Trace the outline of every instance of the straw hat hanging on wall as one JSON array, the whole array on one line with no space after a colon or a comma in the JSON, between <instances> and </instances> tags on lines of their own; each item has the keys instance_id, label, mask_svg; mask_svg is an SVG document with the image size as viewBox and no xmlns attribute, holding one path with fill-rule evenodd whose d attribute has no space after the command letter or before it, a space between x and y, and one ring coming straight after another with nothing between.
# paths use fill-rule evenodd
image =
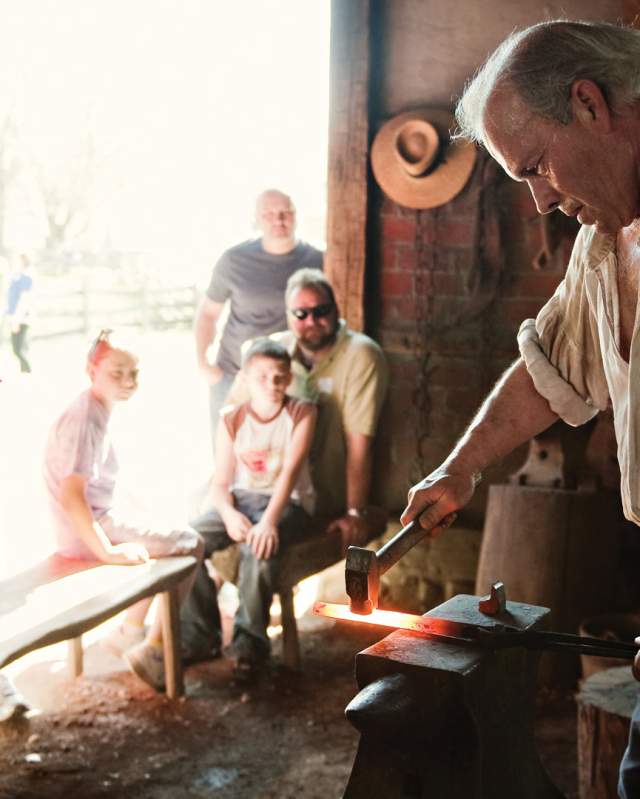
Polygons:
<instances>
[{"instance_id":1,"label":"straw hat hanging on wall","mask_svg":"<svg viewBox=\"0 0 640 799\"><path fill-rule=\"evenodd\" d=\"M372 169L377 182L390 199L403 206L418 209L437 207L449 201L462 190L472 172L476 156L475 144L462 140L451 142L449 133L455 123L453 116L445 110L424 108L400 114L385 123L375 137L371 150Z\"/></svg>"}]
</instances>

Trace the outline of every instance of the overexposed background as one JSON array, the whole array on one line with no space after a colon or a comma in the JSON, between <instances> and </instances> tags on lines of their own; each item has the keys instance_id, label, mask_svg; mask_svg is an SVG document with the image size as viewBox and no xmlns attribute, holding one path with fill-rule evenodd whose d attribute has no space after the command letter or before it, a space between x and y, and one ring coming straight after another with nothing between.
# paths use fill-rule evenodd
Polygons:
<instances>
[{"instance_id":1,"label":"overexposed background","mask_svg":"<svg viewBox=\"0 0 640 799\"><path fill-rule=\"evenodd\" d=\"M300 212L300 235L320 244L324 238L329 54L329 0L114 0L20 0L19 4L4 0L0 30L0 146L7 203L0 196L0 219L7 248L42 248L50 232L46 211L60 220L70 208L77 218L68 225L66 247L156 253L155 268L182 272L180 283L203 281L203 259L252 234L253 201L258 191L274 185L292 193Z\"/></svg>"},{"instance_id":2,"label":"overexposed background","mask_svg":"<svg viewBox=\"0 0 640 799\"><path fill-rule=\"evenodd\" d=\"M146 287L207 286L214 262L225 247L251 236L255 195L269 185L289 190L299 208L299 234L321 246L324 239L329 62L329 0L66 0L25 0L3 3L0 31L0 287L3 309L10 264L25 249L32 257L36 287L31 349L33 375L21 377L9 349L8 330L0 338L0 573L14 569L21 557L42 547L48 526L40 473L45 434L54 418L85 384L84 363L88 334L49 338L50 314L82 289L96 305L108 289L146 291ZM184 498L210 470L207 387L196 369L192 337L183 318L181 328L144 333L141 338L142 377L138 395L114 417L124 480L159 512L184 516ZM67 323L59 320L56 329L78 329L78 315ZM118 324L118 319L100 319L99 324Z\"/></svg>"}]
</instances>

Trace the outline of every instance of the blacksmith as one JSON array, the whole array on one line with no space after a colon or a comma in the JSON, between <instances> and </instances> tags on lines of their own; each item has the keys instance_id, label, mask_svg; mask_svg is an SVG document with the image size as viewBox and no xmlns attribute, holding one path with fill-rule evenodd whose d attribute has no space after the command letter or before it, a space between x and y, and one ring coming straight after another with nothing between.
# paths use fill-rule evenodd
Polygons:
<instances>
[{"instance_id":1,"label":"blacksmith","mask_svg":"<svg viewBox=\"0 0 640 799\"><path fill-rule=\"evenodd\" d=\"M492 55L466 89L456 112L462 136L481 142L514 180L527 182L541 215L558 210L582 223L563 282L535 319L523 321L518 337L520 356L501 378L446 461L411 489L402 520L405 524L422 512L421 525L429 530L469 501L483 469L559 419L577 427L612 403L614 415L625 517L640 525L640 339L636 317L640 263L640 31L604 23L555 21L542 23L511 35ZM632 718L630 743L621 766L619 792L623 799L640 796L640 705Z\"/></svg>"}]
</instances>

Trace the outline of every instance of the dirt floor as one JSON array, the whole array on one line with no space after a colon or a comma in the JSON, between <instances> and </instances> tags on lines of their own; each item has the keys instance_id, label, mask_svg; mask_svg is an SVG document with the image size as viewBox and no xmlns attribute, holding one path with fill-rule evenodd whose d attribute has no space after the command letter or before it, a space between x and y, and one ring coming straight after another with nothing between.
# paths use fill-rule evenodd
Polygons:
<instances>
[{"instance_id":1,"label":"dirt floor","mask_svg":"<svg viewBox=\"0 0 640 799\"><path fill-rule=\"evenodd\" d=\"M18 685L42 711L20 722L0 725L0 799L91 799L98 797L149 799L182 799L188 797L215 797L221 799L332 799L343 795L359 738L342 713L354 693L353 654L379 638L380 632L372 628L354 631L326 620L302 618L301 627L304 671L293 675L278 667L279 641L274 644L274 667L253 688L234 683L229 662L223 659L191 667L186 671L187 699L174 702L152 692L95 643L86 652L86 676L70 681L49 662L34 664L17 678ZM553 778L569 799L577 797L575 782L575 706L570 695L556 696L546 693L541 702L537 733L541 755Z\"/></svg>"},{"instance_id":2,"label":"dirt floor","mask_svg":"<svg viewBox=\"0 0 640 799\"><path fill-rule=\"evenodd\" d=\"M10 665L7 671L37 710L21 723L0 725L0 799L184 799L198 796L219 799L338 799L347 783L358 741L357 733L344 718L344 708L356 692L353 670L354 654L383 635L372 628L355 631L306 615L300 620L303 672L295 675L279 670L279 638L274 639L274 669L253 689L233 683L230 664L222 659L186 670L187 698L175 703L155 694L126 671L121 661L105 654L89 635L84 677L71 681L64 676L64 646L53 652L42 650ZM183 519L182 498L206 478L208 457L207 395L193 366L192 335L188 332L148 335L144 341L144 378L137 400L121 411L121 462L129 465L129 483L155 508ZM81 389L83 341L34 342L34 375L28 380L5 380L9 365L7 351L0 351L4 410L0 425L0 439L13 458L0 459L0 578L28 566L19 559L25 553L37 560L46 555L48 518L39 493L42 445L55 408L67 402ZM545 696L540 704L539 749L554 779L568 799L576 799L575 707L571 696ZM345 601L329 593L325 583L315 595L329 601ZM157 457L157 441L163 441L163 458ZM18 530L25 545L16 546Z\"/></svg>"}]
</instances>

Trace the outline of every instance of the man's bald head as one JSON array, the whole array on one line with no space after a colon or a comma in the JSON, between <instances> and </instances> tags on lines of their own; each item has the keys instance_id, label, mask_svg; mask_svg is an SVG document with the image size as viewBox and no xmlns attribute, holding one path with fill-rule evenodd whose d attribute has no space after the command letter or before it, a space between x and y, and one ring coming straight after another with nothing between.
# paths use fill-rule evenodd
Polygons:
<instances>
[{"instance_id":1,"label":"man's bald head","mask_svg":"<svg viewBox=\"0 0 640 799\"><path fill-rule=\"evenodd\" d=\"M281 202L289 205L291 209L295 212L295 207L290 196L278 189L270 188L260 193L256 199L256 205L255 210L256 214L256 218L258 218L264 206L269 205L271 201Z\"/></svg>"},{"instance_id":2,"label":"man's bald head","mask_svg":"<svg viewBox=\"0 0 640 799\"><path fill-rule=\"evenodd\" d=\"M272 254L284 254L292 250L296 244L295 234L296 220L296 211L291 198L285 193L277 189L269 189L262 192L256 200L256 225L262 233L262 243L264 250Z\"/></svg>"}]
</instances>

